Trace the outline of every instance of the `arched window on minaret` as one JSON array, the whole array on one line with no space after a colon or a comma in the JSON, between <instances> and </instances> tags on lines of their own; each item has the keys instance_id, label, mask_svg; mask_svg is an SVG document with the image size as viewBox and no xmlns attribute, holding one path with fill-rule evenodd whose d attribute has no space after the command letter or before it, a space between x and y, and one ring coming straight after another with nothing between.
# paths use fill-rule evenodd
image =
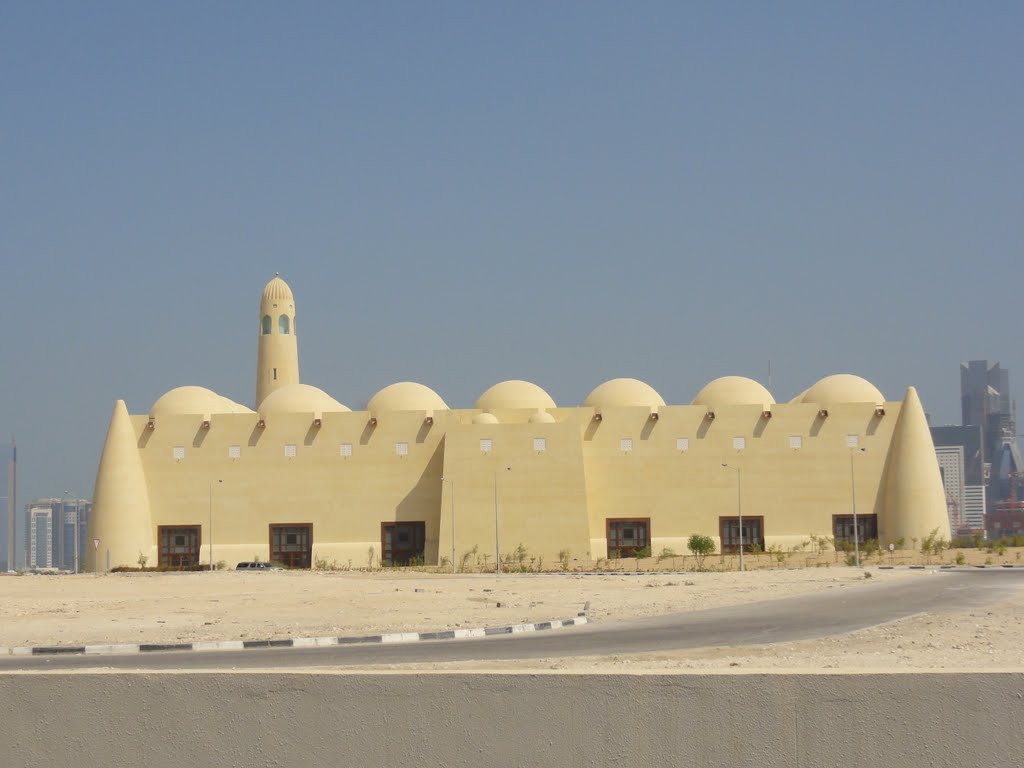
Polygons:
<instances>
[{"instance_id":1,"label":"arched window on minaret","mask_svg":"<svg viewBox=\"0 0 1024 768\"><path fill-rule=\"evenodd\" d=\"M290 328L289 317L283 313L279 318L278 323L278 332L281 334L286 335L290 333Z\"/></svg>"},{"instance_id":2,"label":"arched window on minaret","mask_svg":"<svg viewBox=\"0 0 1024 768\"><path fill-rule=\"evenodd\" d=\"M270 335L272 331L272 319L270 315L264 315L262 319L262 335Z\"/></svg>"}]
</instances>

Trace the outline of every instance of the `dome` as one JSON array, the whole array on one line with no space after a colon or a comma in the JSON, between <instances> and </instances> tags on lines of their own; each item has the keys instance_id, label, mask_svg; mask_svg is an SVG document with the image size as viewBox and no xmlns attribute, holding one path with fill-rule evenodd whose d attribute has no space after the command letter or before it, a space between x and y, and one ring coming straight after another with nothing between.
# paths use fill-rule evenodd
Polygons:
<instances>
[{"instance_id":1,"label":"dome","mask_svg":"<svg viewBox=\"0 0 1024 768\"><path fill-rule=\"evenodd\" d=\"M850 374L835 374L821 379L805 391L799 398L799 402L826 405L845 403L863 403L882 404L885 400L881 392L872 384L861 377Z\"/></svg>"},{"instance_id":2,"label":"dome","mask_svg":"<svg viewBox=\"0 0 1024 768\"><path fill-rule=\"evenodd\" d=\"M171 390L164 394L154 403L149 412L150 418L165 415L199 415L233 413L253 413L250 409L218 394L207 388L196 386L183 386Z\"/></svg>"},{"instance_id":3,"label":"dome","mask_svg":"<svg viewBox=\"0 0 1024 768\"><path fill-rule=\"evenodd\" d=\"M555 419L553 415L544 410L539 410L529 416L528 423L555 423Z\"/></svg>"},{"instance_id":4,"label":"dome","mask_svg":"<svg viewBox=\"0 0 1024 768\"><path fill-rule=\"evenodd\" d=\"M530 409L534 410L557 407L554 401L543 389L532 383L519 380L507 380L494 385L481 395L476 404L477 409L485 410L508 409Z\"/></svg>"},{"instance_id":5,"label":"dome","mask_svg":"<svg viewBox=\"0 0 1024 768\"><path fill-rule=\"evenodd\" d=\"M776 402L771 393L760 383L750 378L738 376L725 376L716 379L705 385L692 401L692 405L718 406L741 405L757 405L763 407Z\"/></svg>"},{"instance_id":6,"label":"dome","mask_svg":"<svg viewBox=\"0 0 1024 768\"><path fill-rule=\"evenodd\" d=\"M287 283L280 277L279 273L275 273L275 277L268 282L264 289L262 297L263 301L294 301L293 293Z\"/></svg>"},{"instance_id":7,"label":"dome","mask_svg":"<svg viewBox=\"0 0 1024 768\"><path fill-rule=\"evenodd\" d=\"M273 391L265 397L259 408L261 415L276 413L312 413L335 412L349 412L348 408L318 388L307 384L296 383L285 386Z\"/></svg>"},{"instance_id":8,"label":"dome","mask_svg":"<svg viewBox=\"0 0 1024 768\"><path fill-rule=\"evenodd\" d=\"M473 424L499 424L497 417L490 413L478 413L473 418Z\"/></svg>"},{"instance_id":9,"label":"dome","mask_svg":"<svg viewBox=\"0 0 1024 768\"><path fill-rule=\"evenodd\" d=\"M375 412L396 411L424 411L447 410L448 406L438 394L428 387L414 382L400 382L387 386L379 391L369 400L366 410Z\"/></svg>"},{"instance_id":10,"label":"dome","mask_svg":"<svg viewBox=\"0 0 1024 768\"><path fill-rule=\"evenodd\" d=\"M644 382L630 378L617 378L601 384L590 393L584 402L584 406L597 408L608 407L643 406L650 407L665 406L664 400L654 389Z\"/></svg>"}]
</instances>

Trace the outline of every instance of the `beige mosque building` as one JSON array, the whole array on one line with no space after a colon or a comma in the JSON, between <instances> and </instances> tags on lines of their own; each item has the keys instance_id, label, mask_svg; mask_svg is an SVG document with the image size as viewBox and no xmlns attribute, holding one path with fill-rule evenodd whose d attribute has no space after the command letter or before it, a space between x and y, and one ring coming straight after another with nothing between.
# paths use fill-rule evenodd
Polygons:
<instances>
[{"instance_id":1,"label":"beige mosque building","mask_svg":"<svg viewBox=\"0 0 1024 768\"><path fill-rule=\"evenodd\" d=\"M870 382L850 374L829 375L782 404L757 381L732 375L709 382L687 405L668 405L647 383L627 377L599 384L579 405L560 406L537 384L516 380L499 382L482 393L473 408L453 409L429 387L408 381L389 385L370 398L365 410L353 411L319 388L300 382L294 295L278 275L263 290L259 313L255 411L199 386L180 387L163 394L144 415L130 415L123 400L115 404L98 471L89 530L89 569L101 571L146 559L149 565L183 566L259 559L305 569L320 561L345 566L460 563L508 559L517 548L550 565L564 555L581 564L669 548L682 555L691 534L707 534L727 553L757 547L795 548L814 534L852 542L855 516L859 541L877 540L881 545L949 532L944 491L924 411L913 386L898 400L888 400Z\"/></svg>"}]
</instances>

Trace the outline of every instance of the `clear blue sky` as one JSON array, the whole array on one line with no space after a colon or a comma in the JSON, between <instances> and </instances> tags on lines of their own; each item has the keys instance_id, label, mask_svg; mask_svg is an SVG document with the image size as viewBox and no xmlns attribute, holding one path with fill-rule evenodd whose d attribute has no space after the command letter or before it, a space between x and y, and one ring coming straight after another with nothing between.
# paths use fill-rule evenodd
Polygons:
<instances>
[{"instance_id":1,"label":"clear blue sky","mask_svg":"<svg viewBox=\"0 0 1024 768\"><path fill-rule=\"evenodd\" d=\"M409 379L428 384L454 406L469 407L484 389L503 378L529 378L570 406L607 378L629 375L647 380L671 403L686 403L710 379L730 373L759 378L783 401L830 372L863 374L893 400L914 383L937 424L959 421L959 360L998 359L1024 383L1019 326L1024 188L1024 5L1018 2L588 3L8 2L0 26L0 254L4 275L0 436L19 439L20 501L69 490L88 497L113 403L120 397L138 414L174 385L197 384L252 404L259 299L263 284L279 270L296 292L302 378L356 409L387 383Z\"/></svg>"}]
</instances>

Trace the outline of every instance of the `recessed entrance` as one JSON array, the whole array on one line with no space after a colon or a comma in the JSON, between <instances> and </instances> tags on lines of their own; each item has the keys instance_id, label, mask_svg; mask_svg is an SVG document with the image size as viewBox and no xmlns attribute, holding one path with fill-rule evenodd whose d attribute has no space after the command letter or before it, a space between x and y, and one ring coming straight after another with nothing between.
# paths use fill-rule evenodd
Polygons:
<instances>
[{"instance_id":1,"label":"recessed entrance","mask_svg":"<svg viewBox=\"0 0 1024 768\"><path fill-rule=\"evenodd\" d=\"M158 566L170 568L184 568L198 565L200 553L200 526L158 526Z\"/></svg>"},{"instance_id":2,"label":"recessed entrance","mask_svg":"<svg viewBox=\"0 0 1024 768\"><path fill-rule=\"evenodd\" d=\"M312 540L312 524L278 525L270 524L270 558L271 562L286 568L307 569L311 568Z\"/></svg>"},{"instance_id":3,"label":"recessed entrance","mask_svg":"<svg viewBox=\"0 0 1024 768\"><path fill-rule=\"evenodd\" d=\"M382 552L381 561L383 566L404 566L416 563L422 564L424 559L425 539L425 522L397 522L395 523L382 523Z\"/></svg>"},{"instance_id":4,"label":"recessed entrance","mask_svg":"<svg viewBox=\"0 0 1024 768\"><path fill-rule=\"evenodd\" d=\"M607 540L608 558L613 559L633 557L637 551L650 548L650 518L630 518L628 519L607 519Z\"/></svg>"},{"instance_id":5,"label":"recessed entrance","mask_svg":"<svg viewBox=\"0 0 1024 768\"><path fill-rule=\"evenodd\" d=\"M845 544L852 550L854 541L854 515L833 515L833 532L836 549L841 550ZM877 515L873 514L857 515L857 529L856 534L858 545L863 546L867 541L878 540L878 530Z\"/></svg>"},{"instance_id":6,"label":"recessed entrance","mask_svg":"<svg viewBox=\"0 0 1024 768\"><path fill-rule=\"evenodd\" d=\"M764 521L762 516L742 516L742 544L745 552L764 551L765 547L764 532ZM735 553L739 552L741 526L739 517L720 517L720 536L722 553Z\"/></svg>"}]
</instances>

